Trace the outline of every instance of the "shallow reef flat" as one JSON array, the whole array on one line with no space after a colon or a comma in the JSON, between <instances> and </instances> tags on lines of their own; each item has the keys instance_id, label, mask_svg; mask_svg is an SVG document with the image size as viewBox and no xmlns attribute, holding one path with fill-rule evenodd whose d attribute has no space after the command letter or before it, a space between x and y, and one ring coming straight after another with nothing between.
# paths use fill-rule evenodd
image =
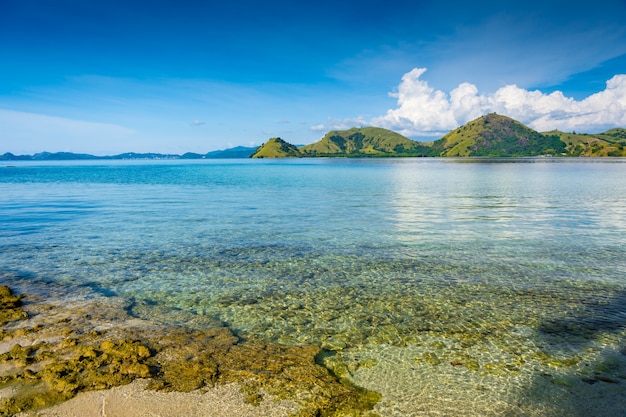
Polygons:
<instances>
[{"instance_id":1,"label":"shallow reef flat","mask_svg":"<svg viewBox=\"0 0 626 417\"><path fill-rule=\"evenodd\" d=\"M380 398L379 394L362 389L339 379L315 361L320 349L313 346L285 346L237 337L229 329L214 325L204 330L181 327L167 327L127 315L128 303L120 299L91 297L51 301L27 294L16 296L8 287L0 287L2 323L0 338L0 416L27 415L74 415L71 409L96 404L98 413L108 407L109 415L138 415L132 409L121 404L124 398L134 398L147 404L143 414L151 407L162 404L160 415L221 415L217 410L224 410L224 415L232 415L233 410L242 415L292 415L296 416L375 415L369 411ZM75 400L45 411L48 407L70 400L86 392ZM170 404L188 403L186 411ZM85 416L94 410L85 409L78 414ZM125 410L123 414L113 411L116 407Z\"/></svg>"},{"instance_id":2,"label":"shallow reef flat","mask_svg":"<svg viewBox=\"0 0 626 417\"><path fill-rule=\"evenodd\" d=\"M369 291L357 286L353 289L329 288L324 291L304 293L302 284L297 294L277 291L252 300L253 296L225 299L223 317L264 339L272 339L287 344L296 344L308 339L326 348L318 358L336 375L358 386L380 393L383 398L373 408L380 416L502 416L623 416L626 412L626 337L623 309L624 292L621 286L607 283L563 280L556 284L513 288L493 282L458 282L450 286L420 280L419 285L408 285L401 281L396 287L388 283L373 296L376 280L369 279Z\"/></svg>"},{"instance_id":3,"label":"shallow reef flat","mask_svg":"<svg viewBox=\"0 0 626 417\"><path fill-rule=\"evenodd\" d=\"M454 415L485 416L622 416L626 407L626 350L619 330L580 340L574 349L572 337L581 332L544 324L544 328L509 324L480 331L445 325L420 329L402 338L377 339L347 346L328 341L324 350L313 345L281 344L255 336L237 334L212 318L180 311L177 325L161 323L154 311L146 316L154 319L138 318L136 303L117 297L104 297L85 290L70 294L61 291L51 298L40 297L41 289L16 295L9 288L0 286L2 324L0 338L0 416L131 416L157 414L163 416L395 416ZM144 303L139 310L145 313L149 306ZM444 300L433 300L445 309Z\"/></svg>"}]
</instances>

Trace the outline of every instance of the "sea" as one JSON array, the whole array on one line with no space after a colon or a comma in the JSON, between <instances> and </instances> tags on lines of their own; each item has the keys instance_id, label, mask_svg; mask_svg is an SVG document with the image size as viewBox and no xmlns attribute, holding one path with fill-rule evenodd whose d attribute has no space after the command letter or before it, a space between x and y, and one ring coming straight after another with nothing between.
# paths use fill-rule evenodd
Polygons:
<instances>
[{"instance_id":1,"label":"sea","mask_svg":"<svg viewBox=\"0 0 626 417\"><path fill-rule=\"evenodd\" d=\"M168 326L226 326L239 335L287 345L315 345L323 349L318 361L349 382L383 394L374 411L380 416L593 415L625 415L626 357L626 158L441 159L437 158L306 159L258 160L35 161L3 162L0 168L0 270L17 282L0 283L45 296L70 298L75 294L128 299L132 314Z\"/></svg>"}]
</instances>

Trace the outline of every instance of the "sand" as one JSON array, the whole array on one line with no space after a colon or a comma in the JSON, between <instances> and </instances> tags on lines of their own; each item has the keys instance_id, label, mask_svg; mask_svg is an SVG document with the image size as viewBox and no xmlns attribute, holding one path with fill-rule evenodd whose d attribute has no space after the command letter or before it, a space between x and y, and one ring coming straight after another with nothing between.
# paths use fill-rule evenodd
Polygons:
<instances>
[{"instance_id":1,"label":"sand","mask_svg":"<svg viewBox=\"0 0 626 417\"><path fill-rule=\"evenodd\" d=\"M44 410L18 414L18 417L161 417L187 416L206 417L247 416L251 417L274 416L279 417L288 415L297 412L296 405L288 401L274 401L267 399L256 406L245 403L245 399L238 384L230 384L216 387L203 392L182 393L178 392L163 392L146 389L147 380L136 380L130 384L107 390L87 392L83 392L71 400Z\"/></svg>"},{"instance_id":2,"label":"sand","mask_svg":"<svg viewBox=\"0 0 626 417\"><path fill-rule=\"evenodd\" d=\"M12 416L20 411L22 416L246 416L274 416L327 414L364 416L380 398L378 394L343 383L314 360L320 349L314 346L283 346L249 339L243 340L224 327L197 329L179 326L169 327L128 315L127 301L113 297L104 298L92 295L53 300L26 294L23 306L7 289L0 305L9 318L0 323L0 416Z\"/></svg>"}]
</instances>

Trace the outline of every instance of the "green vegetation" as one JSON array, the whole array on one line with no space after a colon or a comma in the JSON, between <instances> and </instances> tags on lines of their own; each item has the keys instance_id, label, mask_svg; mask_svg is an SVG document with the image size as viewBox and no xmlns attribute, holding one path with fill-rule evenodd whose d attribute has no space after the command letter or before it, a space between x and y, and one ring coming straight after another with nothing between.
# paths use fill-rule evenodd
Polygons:
<instances>
[{"instance_id":1,"label":"green vegetation","mask_svg":"<svg viewBox=\"0 0 626 417\"><path fill-rule=\"evenodd\" d=\"M303 156L340 156L344 157L401 156L429 156L430 148L418 142L409 139L397 133L382 128L370 127L354 128L342 131L332 131L328 133L318 142L305 146L300 149Z\"/></svg>"},{"instance_id":2,"label":"green vegetation","mask_svg":"<svg viewBox=\"0 0 626 417\"><path fill-rule=\"evenodd\" d=\"M555 135L543 135L510 118L492 113L476 119L449 133L442 138L434 142L433 147L434 154L440 156L448 156L467 157L471 156L488 157L505 157L551 155L562 155L565 151L565 144Z\"/></svg>"},{"instance_id":3,"label":"green vegetation","mask_svg":"<svg viewBox=\"0 0 626 417\"><path fill-rule=\"evenodd\" d=\"M188 153L181 155L145 153L147 154L127 153L104 157L63 152L55 153L44 152L33 155L14 155L8 152L0 156L0 160L12 161L17 160L65 160L88 159L194 159L217 158L248 158L337 157L522 157L548 155L559 156L610 157L626 157L626 128L615 128L599 134L569 133L556 130L540 133L511 118L492 113L481 117L455 129L434 142L418 142L386 129L374 127L356 128L328 132L320 141L299 148L279 138L272 138L258 148L238 147L204 154Z\"/></svg>"},{"instance_id":4,"label":"green vegetation","mask_svg":"<svg viewBox=\"0 0 626 417\"><path fill-rule=\"evenodd\" d=\"M521 157L544 156L585 156L602 157L609 156L622 157L626 156L626 128L617 128L595 135L587 134L567 133L556 130L548 132L540 133L511 118L493 113L476 119L448 133L440 139L433 142L418 142L386 129L374 127L356 128L328 132L322 139L317 142L298 148L279 138L273 138L258 148L252 157L257 158L313 157Z\"/></svg>"},{"instance_id":5,"label":"green vegetation","mask_svg":"<svg viewBox=\"0 0 626 417\"><path fill-rule=\"evenodd\" d=\"M280 138L271 138L257 149L251 156L251 158L279 158L296 157L301 156L300 152L296 146L286 142Z\"/></svg>"},{"instance_id":6,"label":"green vegetation","mask_svg":"<svg viewBox=\"0 0 626 417\"><path fill-rule=\"evenodd\" d=\"M569 133L556 130L544 133L546 135L557 136L566 146L566 151L568 156L603 157L609 156L614 157L622 157L626 156L626 129L620 128L615 128L599 134Z\"/></svg>"},{"instance_id":7,"label":"green vegetation","mask_svg":"<svg viewBox=\"0 0 626 417\"><path fill-rule=\"evenodd\" d=\"M10 387L11 394L0 398L0 417L11 416L21 412L38 410L69 399L84 391L99 390L127 384L136 379L149 378L149 389L186 392L232 383L238 383L249 404L258 405L268 393L272 398L293 400L298 406L297 416L375 416L370 410L382 398L379 394L355 386L339 378L315 361L322 351L316 346L287 346L240 338L223 326L200 330L184 328L134 328L122 324L130 319L125 310L92 305L73 307L56 307L30 302L29 307L35 311L31 319L20 304L21 296L14 296L7 287L0 286L0 315L2 326L0 337L6 347L0 354L0 389ZM117 328L94 330L103 321L123 323Z\"/></svg>"},{"instance_id":8,"label":"green vegetation","mask_svg":"<svg viewBox=\"0 0 626 417\"><path fill-rule=\"evenodd\" d=\"M626 157L626 128L615 128L600 134L587 134L567 133L556 130L548 132L540 133L511 118L493 113L481 117L451 131L440 139L433 142L417 142L389 130L375 127L357 128L329 132L318 142L298 148L279 139L273 139L259 148L253 157L432 157L518 157L541 156L561 156ZM278 146L272 142L276 140L283 142ZM286 146L291 146L287 151Z\"/></svg>"}]
</instances>

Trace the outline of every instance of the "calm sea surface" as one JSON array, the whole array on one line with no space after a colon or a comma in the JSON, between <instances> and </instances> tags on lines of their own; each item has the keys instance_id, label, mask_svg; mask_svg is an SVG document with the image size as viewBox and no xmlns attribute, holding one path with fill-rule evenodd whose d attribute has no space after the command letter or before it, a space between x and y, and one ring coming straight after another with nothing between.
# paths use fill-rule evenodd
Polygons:
<instances>
[{"instance_id":1,"label":"calm sea surface","mask_svg":"<svg viewBox=\"0 0 626 417\"><path fill-rule=\"evenodd\" d=\"M122 297L131 301L133 314L173 325L183 322L199 326L224 323L237 333L285 344L316 344L328 351L321 359L328 367L357 384L384 394L376 410L382 415L561 415L576 409L576 396L588 389L626 384L626 160L545 159L514 160L346 159L79 162L21 163L0 167L0 268L18 279L4 284L40 292L85 293Z\"/></svg>"}]
</instances>

